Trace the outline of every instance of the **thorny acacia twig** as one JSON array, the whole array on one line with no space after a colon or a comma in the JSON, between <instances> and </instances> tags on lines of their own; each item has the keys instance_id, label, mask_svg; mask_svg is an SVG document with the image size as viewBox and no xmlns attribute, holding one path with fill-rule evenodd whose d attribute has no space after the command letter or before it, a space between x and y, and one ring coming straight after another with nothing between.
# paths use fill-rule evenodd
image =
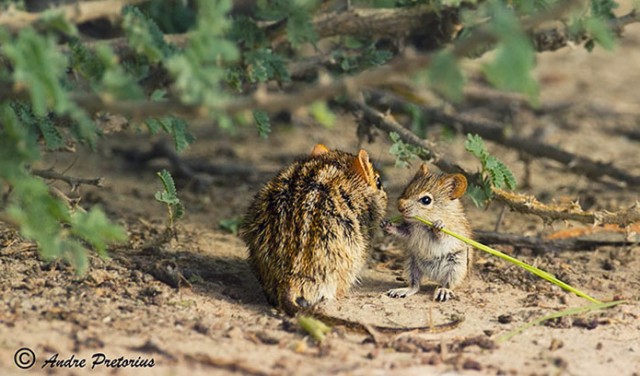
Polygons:
<instances>
[{"instance_id":1,"label":"thorny acacia twig","mask_svg":"<svg viewBox=\"0 0 640 376\"><path fill-rule=\"evenodd\" d=\"M136 5L150 0L100 0L98 1L87 1L64 5L52 9L47 12L59 12L71 23L78 24L97 19L107 17L112 18L121 16L121 9L126 5ZM40 22L44 19L46 12L38 13L33 13L21 11L14 8L9 9L0 13L0 26L4 27L12 33L16 33L26 26L34 25Z\"/></svg>"},{"instance_id":2,"label":"thorny acacia twig","mask_svg":"<svg viewBox=\"0 0 640 376\"><path fill-rule=\"evenodd\" d=\"M52 169L43 170L37 169L32 169L31 172L33 175L38 176L44 179L60 180L65 182L74 190L81 185L93 185L98 187L102 187L104 182L104 178L100 177L94 178L88 178L74 177L63 174L56 171Z\"/></svg>"},{"instance_id":3,"label":"thorny acacia twig","mask_svg":"<svg viewBox=\"0 0 640 376\"><path fill-rule=\"evenodd\" d=\"M542 203L532 196L518 193L510 192L494 188L493 191L495 199L506 204L513 210L522 213L536 215L547 221L558 220L570 220L597 225L606 224L613 224L624 226L640 221L640 202L636 202L628 208L615 212L604 210L595 211L591 212L582 210L577 202L571 205L564 205L546 204Z\"/></svg>"}]
</instances>

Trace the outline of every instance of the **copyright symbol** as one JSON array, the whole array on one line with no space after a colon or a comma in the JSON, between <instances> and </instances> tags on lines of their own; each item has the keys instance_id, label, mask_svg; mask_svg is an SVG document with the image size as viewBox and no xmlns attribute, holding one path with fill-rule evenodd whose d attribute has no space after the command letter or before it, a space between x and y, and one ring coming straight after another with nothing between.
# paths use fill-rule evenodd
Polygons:
<instances>
[{"instance_id":1,"label":"copyright symbol","mask_svg":"<svg viewBox=\"0 0 640 376\"><path fill-rule=\"evenodd\" d=\"M17 350L14 356L14 361L17 366L22 369L28 369L32 367L36 362L36 358L35 354L31 349L24 347Z\"/></svg>"}]
</instances>

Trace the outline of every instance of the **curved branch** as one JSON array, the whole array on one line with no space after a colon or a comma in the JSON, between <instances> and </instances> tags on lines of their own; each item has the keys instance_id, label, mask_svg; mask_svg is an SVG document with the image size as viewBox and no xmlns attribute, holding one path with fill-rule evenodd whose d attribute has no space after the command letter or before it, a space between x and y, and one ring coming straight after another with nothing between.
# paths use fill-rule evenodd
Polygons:
<instances>
[{"instance_id":1,"label":"curved branch","mask_svg":"<svg viewBox=\"0 0 640 376\"><path fill-rule=\"evenodd\" d=\"M33 13L21 11L14 8L10 8L0 14L0 26L5 27L10 33L16 33L21 29L27 26L36 24L42 21L46 15L52 12L60 12L70 23L79 24L92 20L105 17L119 17L121 14L121 9L126 5L133 5L149 1L150 0L100 0L98 1L91 1L79 2L67 5L60 6L41 13Z\"/></svg>"},{"instance_id":2,"label":"curved branch","mask_svg":"<svg viewBox=\"0 0 640 376\"><path fill-rule=\"evenodd\" d=\"M591 212L582 210L577 203L570 205L564 205L544 204L537 200L535 197L494 188L493 190L494 196L497 200L505 203L513 210L522 213L536 215L545 220L570 220L597 225L606 224L613 224L623 226L640 221L640 202L637 201L628 208L616 212L612 212L605 210Z\"/></svg>"},{"instance_id":3,"label":"curved branch","mask_svg":"<svg viewBox=\"0 0 640 376\"><path fill-rule=\"evenodd\" d=\"M102 187L104 183L104 177L91 178L75 177L66 175L58 172L52 169L43 170L37 169L32 169L31 172L33 175L38 176L44 179L60 180L65 182L74 190L79 186L83 184L87 185L91 185L99 187Z\"/></svg>"}]
</instances>

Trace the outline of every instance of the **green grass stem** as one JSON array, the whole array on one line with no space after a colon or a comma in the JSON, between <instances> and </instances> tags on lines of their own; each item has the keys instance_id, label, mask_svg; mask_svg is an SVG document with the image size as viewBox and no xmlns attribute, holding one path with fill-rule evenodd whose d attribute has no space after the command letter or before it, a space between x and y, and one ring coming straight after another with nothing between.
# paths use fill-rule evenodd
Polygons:
<instances>
[{"instance_id":1,"label":"green grass stem","mask_svg":"<svg viewBox=\"0 0 640 376\"><path fill-rule=\"evenodd\" d=\"M554 276L547 272L525 263L519 260L501 252L485 245L451 231L445 228L444 227L441 231L462 241L476 248L512 263L548 281L560 287L592 302L598 304L603 304L602 302L588 295L560 280ZM429 226L433 227L433 223L416 215L415 219Z\"/></svg>"}]
</instances>

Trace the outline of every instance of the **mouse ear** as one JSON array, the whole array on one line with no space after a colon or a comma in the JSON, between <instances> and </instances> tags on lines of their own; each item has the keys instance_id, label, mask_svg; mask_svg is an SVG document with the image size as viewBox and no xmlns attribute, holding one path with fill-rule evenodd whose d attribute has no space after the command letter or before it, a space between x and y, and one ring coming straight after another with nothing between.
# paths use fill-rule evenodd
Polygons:
<instances>
[{"instance_id":1,"label":"mouse ear","mask_svg":"<svg viewBox=\"0 0 640 376\"><path fill-rule=\"evenodd\" d=\"M454 174L446 175L446 179L449 180L451 187L451 192L450 196L451 200L457 199L464 195L466 191L467 187L467 180L464 175L458 173Z\"/></svg>"},{"instance_id":2,"label":"mouse ear","mask_svg":"<svg viewBox=\"0 0 640 376\"><path fill-rule=\"evenodd\" d=\"M418 171L419 174L424 175L426 176L429 172L428 165L426 163L422 163Z\"/></svg>"},{"instance_id":3,"label":"mouse ear","mask_svg":"<svg viewBox=\"0 0 640 376\"><path fill-rule=\"evenodd\" d=\"M323 144L320 144L320 143L315 145L310 155L312 157L318 156L327 153L331 151Z\"/></svg>"},{"instance_id":4,"label":"mouse ear","mask_svg":"<svg viewBox=\"0 0 640 376\"><path fill-rule=\"evenodd\" d=\"M374 175L371 163L367 152L363 149L361 149L356 157L352 166L352 170L358 175L366 182L371 185L375 187Z\"/></svg>"}]
</instances>

